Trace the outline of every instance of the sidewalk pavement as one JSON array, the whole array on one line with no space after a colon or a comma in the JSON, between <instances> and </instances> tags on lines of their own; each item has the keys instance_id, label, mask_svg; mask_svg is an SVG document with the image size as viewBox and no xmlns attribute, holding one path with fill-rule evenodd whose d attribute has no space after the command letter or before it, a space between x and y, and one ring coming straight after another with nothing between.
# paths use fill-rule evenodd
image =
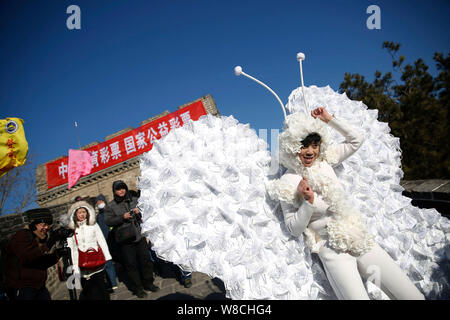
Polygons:
<instances>
[{"instance_id":1,"label":"sidewalk pavement","mask_svg":"<svg viewBox=\"0 0 450 320\"><path fill-rule=\"evenodd\" d=\"M186 288L174 277L162 277L158 275L155 278L154 284L160 288L160 291L156 292L147 291L148 297L141 299L134 295L128 289L123 281L122 282L119 276L118 287L113 294L109 295L111 300L195 300L199 299L206 300L225 300L225 290L222 281L217 278L211 279L208 275L201 273L195 271L192 275L192 285L190 288ZM57 289L52 294L52 300L70 300L69 293L65 282L61 282ZM77 296L78 298L81 290L77 290Z\"/></svg>"}]
</instances>

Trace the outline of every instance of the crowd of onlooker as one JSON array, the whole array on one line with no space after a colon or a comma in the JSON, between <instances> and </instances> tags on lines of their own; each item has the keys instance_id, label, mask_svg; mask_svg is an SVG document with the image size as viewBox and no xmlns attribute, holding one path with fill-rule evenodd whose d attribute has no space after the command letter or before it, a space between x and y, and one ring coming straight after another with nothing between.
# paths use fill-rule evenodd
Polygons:
<instances>
[{"instance_id":1,"label":"crowd of onlooker","mask_svg":"<svg viewBox=\"0 0 450 320\"><path fill-rule=\"evenodd\" d=\"M112 184L113 198L109 203L103 194L92 197L76 196L63 220L66 232L52 230L53 218L50 210L45 208L33 209L26 212L29 224L14 234L2 249L2 288L8 300L50 300L51 296L45 285L47 277L47 269L59 262L64 252L56 244L66 240L66 248L70 248L69 260L73 264L65 267L64 272L71 274L70 281L76 281L81 287L80 300L108 300L118 287L117 269L122 270L127 280L127 286L138 298L147 297L147 291L156 292L161 289L154 284L155 272L159 274L168 263L159 259L151 248L151 241L141 233L142 216L138 206L139 192L132 190L122 181L118 180ZM192 285L190 273L177 268L180 282L187 288Z\"/></svg>"}]
</instances>

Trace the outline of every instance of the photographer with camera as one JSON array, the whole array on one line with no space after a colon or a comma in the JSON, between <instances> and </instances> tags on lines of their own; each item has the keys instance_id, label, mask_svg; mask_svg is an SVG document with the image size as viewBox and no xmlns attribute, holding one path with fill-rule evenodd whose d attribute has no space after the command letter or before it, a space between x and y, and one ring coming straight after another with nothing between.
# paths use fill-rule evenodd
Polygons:
<instances>
[{"instance_id":1,"label":"photographer with camera","mask_svg":"<svg viewBox=\"0 0 450 320\"><path fill-rule=\"evenodd\" d=\"M159 291L158 287L154 285L153 266L148 253L148 248L146 240L141 234L141 213L137 207L138 197L131 193L124 181L118 180L113 183L113 189L114 199L105 207L105 222L108 226L112 226L115 239L120 248L121 260L131 282L131 291L140 298L144 298L148 295L144 290L155 292Z\"/></svg>"},{"instance_id":2,"label":"photographer with camera","mask_svg":"<svg viewBox=\"0 0 450 320\"><path fill-rule=\"evenodd\" d=\"M29 224L14 234L10 239L6 246L6 255L5 280L6 292L9 300L51 300L50 294L45 285L47 278L47 269L57 263L58 259L57 254L51 251L54 245L60 238L59 232L53 232L49 235L47 234L53 222L53 218L49 209L43 208L28 210L25 214L28 218Z\"/></svg>"}]
</instances>

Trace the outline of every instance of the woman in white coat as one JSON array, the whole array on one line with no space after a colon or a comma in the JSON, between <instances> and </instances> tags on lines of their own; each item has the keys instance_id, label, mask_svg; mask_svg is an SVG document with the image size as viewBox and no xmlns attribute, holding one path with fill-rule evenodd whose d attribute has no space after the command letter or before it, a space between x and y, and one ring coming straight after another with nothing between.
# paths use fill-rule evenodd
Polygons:
<instances>
[{"instance_id":1,"label":"woman in white coat","mask_svg":"<svg viewBox=\"0 0 450 320\"><path fill-rule=\"evenodd\" d=\"M86 252L90 247L96 250L100 247L103 253L105 260L107 261L112 259L106 241L100 228L96 221L96 217L94 209L91 205L84 201L78 201L71 206L68 213L69 222L68 227L74 230L74 235L66 240L71 250L71 254L73 265L73 272L76 278L80 278L82 290L80 296L80 300L109 300L109 295L106 290L105 265L101 265L93 269L80 269L79 264L79 251Z\"/></svg>"},{"instance_id":2,"label":"woman in white coat","mask_svg":"<svg viewBox=\"0 0 450 320\"><path fill-rule=\"evenodd\" d=\"M286 126L280 137L280 161L288 170L280 179L273 182L268 190L271 197L280 200L287 229L293 236L300 236L304 232L309 249L320 257L328 279L337 297L344 300L360 300L369 298L361 277L375 276L374 280L391 299L424 299L424 297L407 276L386 252L375 242L373 237L369 234L360 214L351 204L334 171L333 167L339 164L358 150L363 141L362 137L342 120L337 119L326 111L322 106L312 111L311 116L297 112L288 116ZM345 137L345 142L331 146L327 125L333 128Z\"/></svg>"}]
</instances>

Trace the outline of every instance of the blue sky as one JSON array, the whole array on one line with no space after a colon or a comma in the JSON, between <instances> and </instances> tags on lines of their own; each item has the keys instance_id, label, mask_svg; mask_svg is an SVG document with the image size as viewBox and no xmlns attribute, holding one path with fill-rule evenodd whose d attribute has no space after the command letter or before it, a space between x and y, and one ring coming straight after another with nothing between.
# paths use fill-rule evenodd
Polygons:
<instances>
[{"instance_id":1,"label":"blue sky","mask_svg":"<svg viewBox=\"0 0 450 320\"><path fill-rule=\"evenodd\" d=\"M246 78L234 76L233 68L240 64L245 71L270 85L285 103L289 94L300 82L296 52L305 52L304 73L306 85L330 86L337 91L345 72L360 73L372 80L375 70L391 71L391 57L380 47L385 40L402 43L401 51L410 63L422 57L434 73L433 52L450 53L449 24L450 1L427 1L412 0L382 1L344 0L300 1L218 1L186 0L178 1L104 0L1 0L0 5L0 118L19 117L25 120L25 128L30 153L36 154L35 165L68 153L68 148L78 148L74 122L78 122L81 145L103 140L107 135L130 126L137 127L140 122L167 109L173 112L178 106L210 93L213 97L222 115L232 115L243 123L250 123L253 129L281 127L283 118L279 105L269 92ZM374 3L381 8L381 30L368 30L366 8ZM81 30L67 30L67 6L77 4L81 10Z\"/></svg>"}]
</instances>

